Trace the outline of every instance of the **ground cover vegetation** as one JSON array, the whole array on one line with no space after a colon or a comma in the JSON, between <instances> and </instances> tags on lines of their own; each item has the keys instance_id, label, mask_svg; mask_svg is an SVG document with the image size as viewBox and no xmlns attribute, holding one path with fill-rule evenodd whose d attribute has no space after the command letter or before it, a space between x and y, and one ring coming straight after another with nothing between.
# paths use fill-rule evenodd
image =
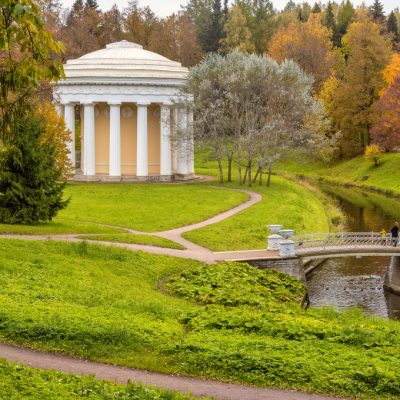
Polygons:
<instances>
[{"instance_id":1,"label":"ground cover vegetation","mask_svg":"<svg viewBox=\"0 0 400 400\"><path fill-rule=\"evenodd\" d=\"M25 367L0 360L0 399L5 400L68 400L72 399L109 400L113 399L118 400L189 400L194 398L169 391L146 387L129 383L125 385L118 385L114 383L96 380L92 377L83 377L75 375L52 371L37 370L32 368Z\"/></svg>"},{"instance_id":2,"label":"ground cover vegetation","mask_svg":"<svg viewBox=\"0 0 400 400\"><path fill-rule=\"evenodd\" d=\"M70 244L51 242L28 243L16 240L2 240L0 257L1 299L3 305L0 315L0 336L2 340L36 348L59 351L106 362L173 373L182 373L264 386L274 386L330 393L368 399L395 399L400 395L399 356L400 328L397 322L366 316L358 311L337 312L331 309L316 309L302 310L298 302L306 291L301 283L281 273L257 270L244 264L226 263L208 266L198 262L85 244ZM43 379L52 382L52 378L43 373ZM69 383L72 378L66 377L63 381Z\"/></svg>"}]
</instances>

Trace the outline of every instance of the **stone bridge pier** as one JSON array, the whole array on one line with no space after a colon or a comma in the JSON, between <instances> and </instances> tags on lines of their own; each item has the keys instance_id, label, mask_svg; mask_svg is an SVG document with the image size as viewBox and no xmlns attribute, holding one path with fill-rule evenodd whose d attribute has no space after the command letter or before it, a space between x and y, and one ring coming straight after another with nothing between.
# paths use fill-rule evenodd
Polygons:
<instances>
[{"instance_id":1,"label":"stone bridge pier","mask_svg":"<svg viewBox=\"0 0 400 400\"><path fill-rule=\"evenodd\" d=\"M400 295L400 257L398 256L392 256L391 258L390 256L390 261L384 277L384 287L388 290L399 295Z\"/></svg>"}]
</instances>

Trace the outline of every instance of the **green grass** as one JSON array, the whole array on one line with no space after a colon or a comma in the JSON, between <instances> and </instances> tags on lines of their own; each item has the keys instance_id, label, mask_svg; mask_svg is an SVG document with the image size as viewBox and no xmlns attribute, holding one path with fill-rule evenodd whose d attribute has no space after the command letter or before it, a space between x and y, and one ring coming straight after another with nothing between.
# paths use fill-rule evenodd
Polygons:
<instances>
[{"instance_id":1,"label":"green grass","mask_svg":"<svg viewBox=\"0 0 400 400\"><path fill-rule=\"evenodd\" d=\"M222 184L225 186L240 189L248 189L262 195L262 201L248 209L224 221L193 231L184 234L185 238L215 251L258 249L265 248L268 231L265 227L270 224L282 224L287 229L294 229L297 234L313 232L326 232L332 230L341 220L341 216L338 210L317 190L278 176L273 176L270 187L254 184L250 189L245 185L238 185L234 176L234 182ZM199 159L197 170L201 173L214 176L217 174L214 163Z\"/></svg>"},{"instance_id":2,"label":"green grass","mask_svg":"<svg viewBox=\"0 0 400 400\"><path fill-rule=\"evenodd\" d=\"M351 159L334 163L330 166L326 166L320 162L307 160L303 158L293 157L277 165L277 171L282 172L300 174L316 178L322 177L330 182L348 185L353 185L367 189L378 190L384 193L392 195L400 195L400 153L390 153L382 155L382 163L377 167L365 161L362 155Z\"/></svg>"},{"instance_id":3,"label":"green grass","mask_svg":"<svg viewBox=\"0 0 400 400\"><path fill-rule=\"evenodd\" d=\"M395 321L367 317L359 311L336 312L331 309L301 310L297 301L303 290L298 282L282 274L256 271L251 267L230 263L206 266L198 262L98 246L85 243L29 242L14 240L0 240L0 303L0 340L42 349L58 351L101 361L164 372L195 375L262 386L273 386L314 391L370 399L398 399L400 395L400 324Z\"/></svg>"},{"instance_id":4,"label":"green grass","mask_svg":"<svg viewBox=\"0 0 400 400\"><path fill-rule=\"evenodd\" d=\"M186 248L180 244L167 239L162 238L155 236L150 235L130 234L126 233L124 234L111 234L89 235L81 235L80 237L81 239L98 241L115 242L120 243L137 244L155 246L159 247L176 249L181 250Z\"/></svg>"},{"instance_id":5,"label":"green grass","mask_svg":"<svg viewBox=\"0 0 400 400\"><path fill-rule=\"evenodd\" d=\"M65 191L65 196L71 198L71 203L51 222L32 226L0 224L0 233L9 234L37 234L41 235L54 234L102 234L123 232L110 226L101 226L96 224L110 225L148 232L167 230L203 221L219 213L227 210L247 200L248 196L242 193L199 186L175 184L69 184Z\"/></svg>"},{"instance_id":6,"label":"green grass","mask_svg":"<svg viewBox=\"0 0 400 400\"><path fill-rule=\"evenodd\" d=\"M75 399L109 400L113 399L118 400L189 400L194 398L169 391L146 387L129 383L125 385L119 385L114 383L103 381L98 381L91 377L85 377L53 371L40 370L9 363L0 359L0 400L68 400Z\"/></svg>"}]
</instances>

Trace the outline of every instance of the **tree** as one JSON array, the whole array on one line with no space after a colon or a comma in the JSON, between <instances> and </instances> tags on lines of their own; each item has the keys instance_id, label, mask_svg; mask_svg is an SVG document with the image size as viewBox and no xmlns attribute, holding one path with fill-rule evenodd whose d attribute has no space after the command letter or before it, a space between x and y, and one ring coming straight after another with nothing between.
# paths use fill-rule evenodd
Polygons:
<instances>
[{"instance_id":1,"label":"tree","mask_svg":"<svg viewBox=\"0 0 400 400\"><path fill-rule=\"evenodd\" d=\"M369 162L373 162L373 163L375 167L379 166L380 161L382 154L382 149L378 146L374 144L370 145L366 147L364 156L366 161Z\"/></svg>"},{"instance_id":2,"label":"tree","mask_svg":"<svg viewBox=\"0 0 400 400\"><path fill-rule=\"evenodd\" d=\"M389 14L389 16L387 22L387 30L390 35L391 34L393 47L396 48L396 45L399 44L400 40L400 33L398 25L397 19L393 11Z\"/></svg>"},{"instance_id":3,"label":"tree","mask_svg":"<svg viewBox=\"0 0 400 400\"><path fill-rule=\"evenodd\" d=\"M224 35L223 30L223 18L221 0L214 0L213 2L211 18L210 31L208 39L208 43L207 50L210 52L218 52L220 47L220 43Z\"/></svg>"},{"instance_id":4,"label":"tree","mask_svg":"<svg viewBox=\"0 0 400 400\"><path fill-rule=\"evenodd\" d=\"M312 13L321 13L322 9L321 10L321 5L319 3L315 2L313 7L312 9Z\"/></svg>"},{"instance_id":5,"label":"tree","mask_svg":"<svg viewBox=\"0 0 400 400\"><path fill-rule=\"evenodd\" d=\"M320 14L312 14L306 23L292 23L286 28L281 28L271 39L268 53L271 57L280 62L286 59L293 59L308 73L313 75L315 79L315 87L318 92L322 84L330 76L330 70L333 64L334 58L332 51L331 32L321 24Z\"/></svg>"},{"instance_id":6,"label":"tree","mask_svg":"<svg viewBox=\"0 0 400 400\"><path fill-rule=\"evenodd\" d=\"M62 172L56 163L56 147L52 140L48 138L44 139L46 128L44 119L35 115L32 110L23 110L13 125L14 133L6 150L0 153L0 222L10 224L35 224L41 221L50 221L58 212L67 206L68 201L63 200L63 190L65 183L60 183Z\"/></svg>"},{"instance_id":7,"label":"tree","mask_svg":"<svg viewBox=\"0 0 400 400\"><path fill-rule=\"evenodd\" d=\"M380 0L374 0L374 2L372 6L370 8L370 14L373 21L379 24L382 24L385 20L384 8Z\"/></svg>"},{"instance_id":8,"label":"tree","mask_svg":"<svg viewBox=\"0 0 400 400\"><path fill-rule=\"evenodd\" d=\"M95 11L98 11L99 7L97 1L98 0L86 0L85 4L85 8L89 8Z\"/></svg>"},{"instance_id":9,"label":"tree","mask_svg":"<svg viewBox=\"0 0 400 400\"><path fill-rule=\"evenodd\" d=\"M355 10L350 0L345 1L347 2L342 3L338 10L336 30L333 37L335 46L340 47L342 38L347 32L349 26L353 19L355 15Z\"/></svg>"},{"instance_id":10,"label":"tree","mask_svg":"<svg viewBox=\"0 0 400 400\"><path fill-rule=\"evenodd\" d=\"M363 153L365 148L369 143L369 133L373 119L373 111L372 106L379 97L379 93L384 86L383 70L390 60L391 46L389 40L380 34L380 28L377 24L370 21L355 22L350 25L348 32L343 39L343 44L347 60L343 75L339 80L335 92L331 94L333 100L331 106L332 113L331 117L342 134L341 145L341 156L351 156Z\"/></svg>"},{"instance_id":11,"label":"tree","mask_svg":"<svg viewBox=\"0 0 400 400\"><path fill-rule=\"evenodd\" d=\"M8 142L14 133L13 126L17 123L20 113L20 109L25 107L29 97L42 79L53 80L57 81L63 74L62 64L54 57L62 53L63 47L61 43L55 41L50 33L44 29L44 24L40 14L40 9L36 3L31 0L3 0L1 4L0 23L0 81L1 85L0 96L0 139L4 142Z\"/></svg>"},{"instance_id":12,"label":"tree","mask_svg":"<svg viewBox=\"0 0 400 400\"><path fill-rule=\"evenodd\" d=\"M270 167L278 158L280 154L293 147L309 148L320 141L322 129L326 122L321 104L311 94L312 78L304 73L294 61L286 61L279 66L272 58L233 52L225 56L214 54L207 56L204 61L190 71L183 95L183 103L194 112L195 117L193 125L195 137L198 144L212 150L219 165L221 182L223 178L222 161L226 156L230 168L235 153L238 161L238 179L241 184L247 179L249 185L252 185L252 169L256 164L261 178L264 166ZM247 170L243 180L241 170L243 164ZM231 177L231 167L228 172L228 181ZM190 100L194 94L194 103Z\"/></svg>"},{"instance_id":13,"label":"tree","mask_svg":"<svg viewBox=\"0 0 400 400\"><path fill-rule=\"evenodd\" d=\"M374 123L371 129L371 138L372 142L382 147L384 150L389 151L400 149L400 74L397 74L390 86L384 90L380 98L375 106L376 111Z\"/></svg>"},{"instance_id":14,"label":"tree","mask_svg":"<svg viewBox=\"0 0 400 400\"><path fill-rule=\"evenodd\" d=\"M394 81L395 77L400 74L400 54L395 52L392 56L390 64L387 65L383 72L383 75L387 85L391 85Z\"/></svg>"},{"instance_id":15,"label":"tree","mask_svg":"<svg viewBox=\"0 0 400 400\"><path fill-rule=\"evenodd\" d=\"M224 52L228 53L236 49L240 51L250 53L255 51L255 47L252 39L252 35L250 30L247 24L246 18L242 12L241 7L235 6L230 10L228 19L225 24L224 28L226 37L222 39L221 43L221 47Z\"/></svg>"}]
</instances>

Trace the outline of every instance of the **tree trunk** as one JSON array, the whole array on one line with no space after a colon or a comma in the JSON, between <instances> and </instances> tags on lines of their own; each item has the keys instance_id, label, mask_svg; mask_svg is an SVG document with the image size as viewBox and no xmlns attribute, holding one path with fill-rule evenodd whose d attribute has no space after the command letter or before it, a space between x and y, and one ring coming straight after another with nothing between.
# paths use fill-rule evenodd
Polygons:
<instances>
[{"instance_id":1,"label":"tree trunk","mask_svg":"<svg viewBox=\"0 0 400 400\"><path fill-rule=\"evenodd\" d=\"M245 172L243 180L243 184L247 183L246 182L247 175L248 173L248 169L246 165L246 167Z\"/></svg>"},{"instance_id":2,"label":"tree trunk","mask_svg":"<svg viewBox=\"0 0 400 400\"><path fill-rule=\"evenodd\" d=\"M252 185L252 169L251 162L249 162L247 169L248 167L248 186L251 187Z\"/></svg>"},{"instance_id":3,"label":"tree trunk","mask_svg":"<svg viewBox=\"0 0 400 400\"><path fill-rule=\"evenodd\" d=\"M239 185L242 185L241 170L241 159L239 151L238 154L238 181Z\"/></svg>"},{"instance_id":4,"label":"tree trunk","mask_svg":"<svg viewBox=\"0 0 400 400\"><path fill-rule=\"evenodd\" d=\"M233 156L232 155L228 157L228 174L227 181L230 182L232 181L232 160Z\"/></svg>"},{"instance_id":5,"label":"tree trunk","mask_svg":"<svg viewBox=\"0 0 400 400\"><path fill-rule=\"evenodd\" d=\"M219 174L220 178L220 183L223 183L224 181L223 175L223 171L221 159L218 159Z\"/></svg>"},{"instance_id":6,"label":"tree trunk","mask_svg":"<svg viewBox=\"0 0 400 400\"><path fill-rule=\"evenodd\" d=\"M262 185L263 181L263 169L261 165L259 168L259 185Z\"/></svg>"},{"instance_id":7,"label":"tree trunk","mask_svg":"<svg viewBox=\"0 0 400 400\"><path fill-rule=\"evenodd\" d=\"M271 178L272 166L270 165L268 165L268 172L267 187L271 186L270 185Z\"/></svg>"},{"instance_id":8,"label":"tree trunk","mask_svg":"<svg viewBox=\"0 0 400 400\"><path fill-rule=\"evenodd\" d=\"M260 166L257 170L256 174L253 179L253 183L255 183L259 174L260 170Z\"/></svg>"}]
</instances>

